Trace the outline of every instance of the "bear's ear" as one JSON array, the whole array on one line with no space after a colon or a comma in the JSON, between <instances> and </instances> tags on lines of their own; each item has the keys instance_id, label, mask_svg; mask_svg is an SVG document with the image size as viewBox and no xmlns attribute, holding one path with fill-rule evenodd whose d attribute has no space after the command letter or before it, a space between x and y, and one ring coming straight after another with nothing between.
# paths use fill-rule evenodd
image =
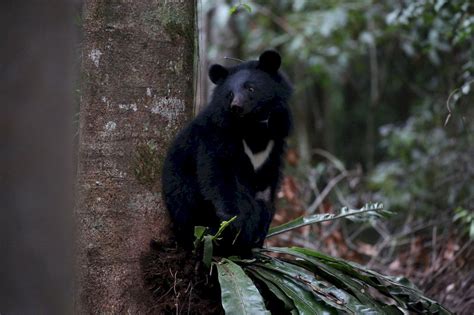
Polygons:
<instances>
[{"instance_id":1,"label":"bear's ear","mask_svg":"<svg viewBox=\"0 0 474 315\"><path fill-rule=\"evenodd\" d=\"M266 50L260 55L258 68L270 73L276 73L280 67L281 63L281 57L279 53L277 51L273 50Z\"/></svg>"},{"instance_id":2,"label":"bear's ear","mask_svg":"<svg viewBox=\"0 0 474 315\"><path fill-rule=\"evenodd\" d=\"M218 84L222 82L228 75L228 70L224 67L218 64L213 64L209 69L209 76L210 80L215 84Z\"/></svg>"}]
</instances>

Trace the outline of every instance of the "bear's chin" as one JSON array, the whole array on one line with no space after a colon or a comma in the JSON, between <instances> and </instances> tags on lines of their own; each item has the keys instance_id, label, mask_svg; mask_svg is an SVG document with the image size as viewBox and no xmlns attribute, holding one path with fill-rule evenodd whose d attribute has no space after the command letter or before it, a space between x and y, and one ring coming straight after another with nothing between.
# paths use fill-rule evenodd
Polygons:
<instances>
[{"instance_id":1,"label":"bear's chin","mask_svg":"<svg viewBox=\"0 0 474 315\"><path fill-rule=\"evenodd\" d=\"M258 122L264 122L269 120L271 113L270 111L266 110L254 110L246 115L246 117L249 121Z\"/></svg>"},{"instance_id":2,"label":"bear's chin","mask_svg":"<svg viewBox=\"0 0 474 315\"><path fill-rule=\"evenodd\" d=\"M246 118L250 113L244 114L246 113L231 113L231 117L236 120L242 120Z\"/></svg>"},{"instance_id":3,"label":"bear's chin","mask_svg":"<svg viewBox=\"0 0 474 315\"><path fill-rule=\"evenodd\" d=\"M259 113L249 112L251 113L243 114L232 114L231 116L233 121L236 123L244 125L248 124L263 123L268 123L268 121L270 117L270 113L266 112Z\"/></svg>"}]
</instances>

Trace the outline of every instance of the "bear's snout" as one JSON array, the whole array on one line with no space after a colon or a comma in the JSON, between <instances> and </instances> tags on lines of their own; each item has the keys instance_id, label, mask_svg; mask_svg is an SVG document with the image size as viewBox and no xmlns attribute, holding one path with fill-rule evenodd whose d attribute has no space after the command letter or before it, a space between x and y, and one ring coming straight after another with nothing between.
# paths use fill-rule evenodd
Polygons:
<instances>
[{"instance_id":1,"label":"bear's snout","mask_svg":"<svg viewBox=\"0 0 474 315\"><path fill-rule=\"evenodd\" d=\"M236 115L242 115L244 110L244 103L242 97L237 94L238 95L235 95L231 103L231 104L230 108L232 113Z\"/></svg>"}]
</instances>

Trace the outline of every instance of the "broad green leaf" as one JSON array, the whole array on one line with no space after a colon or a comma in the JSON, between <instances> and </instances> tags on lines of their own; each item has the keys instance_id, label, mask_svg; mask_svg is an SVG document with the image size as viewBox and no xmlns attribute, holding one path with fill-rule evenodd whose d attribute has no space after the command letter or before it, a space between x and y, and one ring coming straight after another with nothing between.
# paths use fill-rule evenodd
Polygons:
<instances>
[{"instance_id":1,"label":"broad green leaf","mask_svg":"<svg viewBox=\"0 0 474 315\"><path fill-rule=\"evenodd\" d=\"M372 287L388 297L396 301L399 307L412 311L418 311L422 309L434 308L442 314L450 314L448 310L444 308L436 302L426 297L411 283L405 278L401 278L385 276L357 264L348 262L330 257L319 252L303 248L293 247L295 248L273 248L270 250L292 255L316 266L318 270L325 272L327 276L332 276L335 278L330 282L340 281L355 290L359 287L361 283ZM366 301L369 296L367 290L362 295L356 291L353 291L361 301L362 297ZM396 312L396 310L388 305L383 305L384 312ZM300 264L301 260L295 262Z\"/></svg>"},{"instance_id":2,"label":"broad green leaf","mask_svg":"<svg viewBox=\"0 0 474 315\"><path fill-rule=\"evenodd\" d=\"M239 256L229 256L228 259L238 264L240 263L243 264L248 264L252 263L256 261L256 258L250 258L246 259L242 258Z\"/></svg>"},{"instance_id":3,"label":"broad green leaf","mask_svg":"<svg viewBox=\"0 0 474 315\"><path fill-rule=\"evenodd\" d=\"M390 283L408 290L413 290L417 294L421 294L421 291L412 283L408 279L401 277L397 277L385 276L355 263L333 258L322 253L304 248L294 247L290 249L305 255L318 258L326 261L331 266L336 269L340 270L376 287L383 284L385 282Z\"/></svg>"},{"instance_id":4,"label":"broad green leaf","mask_svg":"<svg viewBox=\"0 0 474 315\"><path fill-rule=\"evenodd\" d=\"M204 265L208 268L210 268L212 260L213 252L213 237L210 235L205 235L204 238L204 244L203 257L203 261Z\"/></svg>"},{"instance_id":5,"label":"broad green leaf","mask_svg":"<svg viewBox=\"0 0 474 315\"><path fill-rule=\"evenodd\" d=\"M221 291L221 299L222 305L227 315L247 315L270 314L266 308L262 296L250 278L245 273L240 266L229 260L224 258L218 263L216 263Z\"/></svg>"},{"instance_id":6,"label":"broad green leaf","mask_svg":"<svg viewBox=\"0 0 474 315\"><path fill-rule=\"evenodd\" d=\"M197 249L201 245L202 241L204 235L207 230L207 228L203 226L195 226L194 229L194 238L195 236L194 244L194 248Z\"/></svg>"},{"instance_id":7,"label":"broad green leaf","mask_svg":"<svg viewBox=\"0 0 474 315\"><path fill-rule=\"evenodd\" d=\"M350 209L346 207L342 208L339 214L315 214L305 217L300 217L296 219L276 227L270 228L266 238L286 232L300 227L312 224L322 222L333 220L345 217L354 217L359 216L366 213L373 212L379 212L383 211L383 204L379 203L373 203L371 204L367 204L360 209Z\"/></svg>"},{"instance_id":8,"label":"broad green leaf","mask_svg":"<svg viewBox=\"0 0 474 315\"><path fill-rule=\"evenodd\" d=\"M300 266L309 270L313 270L318 276L326 280L327 282L332 284L337 288L353 296L356 300L351 300L350 307L356 314L375 314L398 315L402 314L398 307L391 305L387 305L386 301L382 301L370 294L369 286L363 282L346 275L328 266L320 265L319 266L313 262L301 260L291 261L299 266Z\"/></svg>"},{"instance_id":9,"label":"broad green leaf","mask_svg":"<svg viewBox=\"0 0 474 315\"><path fill-rule=\"evenodd\" d=\"M273 283L277 287L288 297L292 300L299 314L303 315L330 314L335 314L335 310L321 301L318 301L312 293L304 288L293 279L279 275L279 274L268 270L264 268L248 267L268 281Z\"/></svg>"},{"instance_id":10,"label":"broad green leaf","mask_svg":"<svg viewBox=\"0 0 474 315\"><path fill-rule=\"evenodd\" d=\"M195 226L194 229L194 236L195 238L201 240L207 228L203 226Z\"/></svg>"},{"instance_id":11,"label":"broad green leaf","mask_svg":"<svg viewBox=\"0 0 474 315\"><path fill-rule=\"evenodd\" d=\"M252 275L254 277L264 283L267 287L275 296L276 297L283 302L285 306L285 310L289 311L292 314L298 314L298 311L296 309L294 304L290 298L277 286L272 282L268 280L262 276L256 271L255 272L255 268L248 268L245 270L248 270Z\"/></svg>"},{"instance_id":12,"label":"broad green leaf","mask_svg":"<svg viewBox=\"0 0 474 315\"><path fill-rule=\"evenodd\" d=\"M362 309L366 310L366 314L371 314L373 309L376 313L383 314L402 314L396 307L388 306L384 303L369 295L368 285L362 281L355 279L350 276L331 266L327 263L320 261L315 258L306 256L291 249L286 248L272 248L273 251L292 255L301 259L292 261L291 262L307 269L324 278L329 282L341 289L348 291L360 301L362 305L354 305L355 308L361 308L357 311L362 314Z\"/></svg>"},{"instance_id":13,"label":"broad green leaf","mask_svg":"<svg viewBox=\"0 0 474 315\"><path fill-rule=\"evenodd\" d=\"M293 279L297 279L302 284L308 287L316 296L327 304L335 308L349 313L372 314L386 314L383 310L378 307L377 303L362 303L348 291L339 288L327 281L316 279L314 272L293 264L288 261L282 261L272 257L271 260L264 264L257 264L263 267L283 274Z\"/></svg>"}]
</instances>

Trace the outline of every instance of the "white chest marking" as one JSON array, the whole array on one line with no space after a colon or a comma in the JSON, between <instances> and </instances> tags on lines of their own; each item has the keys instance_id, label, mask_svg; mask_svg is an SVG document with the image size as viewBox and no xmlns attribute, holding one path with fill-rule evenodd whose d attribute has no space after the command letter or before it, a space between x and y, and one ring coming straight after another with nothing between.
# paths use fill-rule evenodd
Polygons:
<instances>
[{"instance_id":1,"label":"white chest marking","mask_svg":"<svg viewBox=\"0 0 474 315\"><path fill-rule=\"evenodd\" d=\"M264 150L257 153L253 153L250 149L244 139L243 141L244 151L250 160L252 164L255 171L259 169L265 162L268 158L272 150L274 145L274 141L272 140L269 141L266 148Z\"/></svg>"},{"instance_id":2,"label":"white chest marking","mask_svg":"<svg viewBox=\"0 0 474 315\"><path fill-rule=\"evenodd\" d=\"M270 202L271 200L271 188L269 187L268 186L265 190L257 192L255 198L258 199L262 200L266 202Z\"/></svg>"}]
</instances>

